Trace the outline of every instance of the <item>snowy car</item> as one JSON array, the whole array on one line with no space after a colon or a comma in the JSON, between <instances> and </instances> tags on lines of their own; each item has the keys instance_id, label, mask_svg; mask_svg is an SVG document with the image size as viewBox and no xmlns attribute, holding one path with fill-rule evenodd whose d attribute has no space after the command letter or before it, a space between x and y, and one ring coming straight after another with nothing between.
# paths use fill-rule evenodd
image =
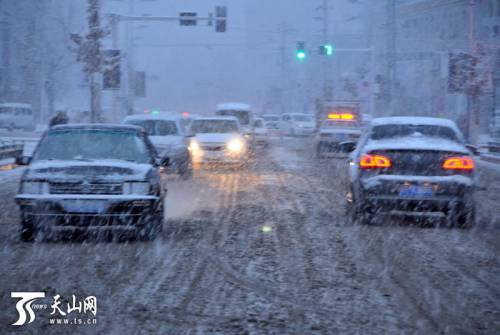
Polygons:
<instances>
[{"instance_id":1,"label":"snowy car","mask_svg":"<svg viewBox=\"0 0 500 335\"><path fill-rule=\"evenodd\" d=\"M350 189L347 196L349 216L353 219L368 224L375 214L417 215L445 217L449 225L466 226L474 222L474 171L475 165L472 153L454 122L445 119L420 117L390 117L373 119L350 157ZM343 142L342 144L348 152L355 147L355 142Z\"/></svg>"},{"instance_id":2,"label":"snowy car","mask_svg":"<svg viewBox=\"0 0 500 335\"><path fill-rule=\"evenodd\" d=\"M189 131L191 138L189 146L193 159L194 163L207 163L211 162L226 163L243 163L247 160L249 151L247 141L241 129L237 118L229 116L218 116L214 117L204 117L193 120Z\"/></svg>"},{"instance_id":3,"label":"snowy car","mask_svg":"<svg viewBox=\"0 0 500 335\"><path fill-rule=\"evenodd\" d=\"M263 119L257 117L254 121L254 140L256 145L267 146L269 143L268 134L268 130L266 124Z\"/></svg>"},{"instance_id":4,"label":"snowy car","mask_svg":"<svg viewBox=\"0 0 500 335\"><path fill-rule=\"evenodd\" d=\"M281 117L277 114L264 114L260 116L264 121L264 123L266 127L270 133L276 134L279 132L280 122Z\"/></svg>"},{"instance_id":5,"label":"snowy car","mask_svg":"<svg viewBox=\"0 0 500 335\"><path fill-rule=\"evenodd\" d=\"M125 124L135 125L144 128L160 157L169 158L169 170L174 171L182 177L186 179L192 176L192 165L191 158L183 128L180 123L180 118L174 115L165 113L158 114L136 115L127 116L124 121Z\"/></svg>"},{"instance_id":6,"label":"snowy car","mask_svg":"<svg viewBox=\"0 0 500 335\"><path fill-rule=\"evenodd\" d=\"M145 239L153 238L161 231L164 217L164 199L166 191L162 183L159 169L159 165L167 165L168 161L158 159L154 148L143 129L135 126L87 124L89 125L62 125L53 127L44 134L31 159L24 162L29 165L22 176L16 200L21 212L21 240L32 241L40 234L42 239L51 238L55 235L69 233L107 231L111 230Z\"/></svg>"},{"instance_id":7,"label":"snowy car","mask_svg":"<svg viewBox=\"0 0 500 335\"><path fill-rule=\"evenodd\" d=\"M315 138L315 145L314 143L317 158L344 156L340 144L347 141L355 142L360 138L361 132L361 123L357 115L354 110L349 110L347 111L336 111L326 114L325 118L320 120L318 129Z\"/></svg>"},{"instance_id":8,"label":"snowy car","mask_svg":"<svg viewBox=\"0 0 500 335\"><path fill-rule=\"evenodd\" d=\"M314 119L311 115L307 114L297 113L288 113L282 115L280 126L281 131L284 135L297 136L303 136L312 135L315 130L315 123Z\"/></svg>"}]
</instances>

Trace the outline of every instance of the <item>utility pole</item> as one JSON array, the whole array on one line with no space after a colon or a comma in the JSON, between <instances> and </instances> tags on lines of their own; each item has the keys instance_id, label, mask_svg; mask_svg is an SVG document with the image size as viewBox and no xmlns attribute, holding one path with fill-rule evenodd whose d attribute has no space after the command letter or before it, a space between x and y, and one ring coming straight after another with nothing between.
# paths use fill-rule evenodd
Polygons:
<instances>
[{"instance_id":1,"label":"utility pole","mask_svg":"<svg viewBox=\"0 0 500 335\"><path fill-rule=\"evenodd\" d=\"M70 36L73 41L78 46L77 50L77 60L85 63L84 70L89 79L90 87L90 104L91 122L98 122L101 116L100 95L100 78L102 64L101 43L101 39L106 35L100 26L100 0L88 0L88 7L87 11L88 15L88 25L89 31L84 37L77 34L71 34Z\"/></svg>"},{"instance_id":2,"label":"utility pole","mask_svg":"<svg viewBox=\"0 0 500 335\"><path fill-rule=\"evenodd\" d=\"M394 114L395 96L394 91L396 76L396 21L395 0L387 0L386 17L387 22L386 23L386 43L387 47L386 76L387 83L385 89L386 105L391 115Z\"/></svg>"},{"instance_id":3,"label":"utility pole","mask_svg":"<svg viewBox=\"0 0 500 335\"><path fill-rule=\"evenodd\" d=\"M329 57L322 57L322 95L324 100L331 99L332 95L331 88L328 81L329 81L330 70L329 63ZM328 0L323 0L322 9L322 45L329 42L328 38L329 34L329 5Z\"/></svg>"},{"instance_id":4,"label":"utility pole","mask_svg":"<svg viewBox=\"0 0 500 335\"><path fill-rule=\"evenodd\" d=\"M130 115L134 114L135 104L135 78L134 55L134 22L128 21L126 27L127 54L127 68L128 78L127 101L127 114ZM132 17L134 16L135 8L135 0L129 0L129 16Z\"/></svg>"},{"instance_id":5,"label":"utility pole","mask_svg":"<svg viewBox=\"0 0 500 335\"><path fill-rule=\"evenodd\" d=\"M286 70L287 58L288 60L287 53L287 42L288 44L287 38L288 34L293 31L287 24L284 20L278 27L278 32L280 35L280 54L278 62L279 62L280 74L280 91L281 109L282 113L285 113L287 109L286 106L285 91L286 93L286 86L288 82L288 73Z\"/></svg>"}]
</instances>

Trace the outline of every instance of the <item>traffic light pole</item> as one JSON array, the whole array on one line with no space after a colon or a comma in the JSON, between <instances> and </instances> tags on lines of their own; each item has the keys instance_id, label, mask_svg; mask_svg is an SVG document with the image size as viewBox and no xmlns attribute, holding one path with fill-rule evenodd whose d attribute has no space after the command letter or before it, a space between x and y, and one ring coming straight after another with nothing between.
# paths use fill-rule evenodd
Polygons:
<instances>
[{"instance_id":1,"label":"traffic light pole","mask_svg":"<svg viewBox=\"0 0 500 335\"><path fill-rule=\"evenodd\" d=\"M216 16L210 15L206 17L191 16L187 17L182 15L178 16L150 16L146 17L142 16L112 14L108 14L111 23L112 45L114 49L118 48L118 24L121 22L178 22L182 24L183 20L194 21L206 21L210 27L215 20L216 24L216 32L226 32L227 15L227 11L226 7L216 7ZM128 99L127 104L127 114L133 113L134 106L134 71L132 63L132 50L133 46L130 42L127 48L129 48L127 56L128 70L128 90L127 95ZM114 115L117 115L118 103L118 96L116 90L113 94L113 100L112 105ZM129 31L129 40L131 37Z\"/></svg>"}]
</instances>

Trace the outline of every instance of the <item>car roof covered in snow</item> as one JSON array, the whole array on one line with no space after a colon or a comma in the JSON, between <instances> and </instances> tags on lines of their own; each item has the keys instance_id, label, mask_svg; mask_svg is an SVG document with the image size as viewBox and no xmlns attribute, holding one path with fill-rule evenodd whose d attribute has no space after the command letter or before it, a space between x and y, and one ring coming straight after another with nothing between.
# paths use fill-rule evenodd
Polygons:
<instances>
[{"instance_id":1,"label":"car roof covered in snow","mask_svg":"<svg viewBox=\"0 0 500 335\"><path fill-rule=\"evenodd\" d=\"M110 130L133 131L144 132L144 130L140 127L132 125L116 124L109 124L91 123L87 124L83 123L81 124L66 124L53 126L49 131L54 130Z\"/></svg>"},{"instance_id":2,"label":"car roof covered in snow","mask_svg":"<svg viewBox=\"0 0 500 335\"><path fill-rule=\"evenodd\" d=\"M32 106L30 104L22 103L0 103L0 107L20 108L31 108Z\"/></svg>"},{"instance_id":3,"label":"car roof covered in snow","mask_svg":"<svg viewBox=\"0 0 500 335\"><path fill-rule=\"evenodd\" d=\"M451 120L443 118L425 117L419 117L411 116L413 117L403 116L396 116L392 117L387 117L375 118L371 120L371 126L385 125L398 124L421 125L433 125L447 127L452 128L458 131L456 124Z\"/></svg>"},{"instance_id":4,"label":"car roof covered in snow","mask_svg":"<svg viewBox=\"0 0 500 335\"><path fill-rule=\"evenodd\" d=\"M194 121L201 120L222 120L233 121L238 122L238 119L236 117L232 116L207 116L205 117L198 117L194 119Z\"/></svg>"},{"instance_id":5,"label":"car roof covered in snow","mask_svg":"<svg viewBox=\"0 0 500 335\"><path fill-rule=\"evenodd\" d=\"M139 114L131 115L127 116L124 120L124 122L135 120L159 120L172 121L176 121L182 116L169 113L160 113L155 115L151 114Z\"/></svg>"},{"instance_id":6,"label":"car roof covered in snow","mask_svg":"<svg viewBox=\"0 0 500 335\"><path fill-rule=\"evenodd\" d=\"M251 109L251 105L244 103L239 103L230 102L226 103L221 103L217 105L217 110L235 110L250 111Z\"/></svg>"}]
</instances>

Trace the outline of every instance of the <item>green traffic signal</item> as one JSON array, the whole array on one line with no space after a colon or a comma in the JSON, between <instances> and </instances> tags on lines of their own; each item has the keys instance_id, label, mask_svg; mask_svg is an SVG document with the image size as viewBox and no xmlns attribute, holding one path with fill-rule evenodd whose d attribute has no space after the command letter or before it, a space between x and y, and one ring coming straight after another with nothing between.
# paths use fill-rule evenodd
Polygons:
<instances>
[{"instance_id":1,"label":"green traffic signal","mask_svg":"<svg viewBox=\"0 0 500 335\"><path fill-rule=\"evenodd\" d=\"M329 56L333 55L334 48L332 44L326 44L323 46L325 55Z\"/></svg>"},{"instance_id":2,"label":"green traffic signal","mask_svg":"<svg viewBox=\"0 0 500 335\"><path fill-rule=\"evenodd\" d=\"M306 52L303 50L298 50L296 54L296 58L299 60L304 60L306 57Z\"/></svg>"}]
</instances>

